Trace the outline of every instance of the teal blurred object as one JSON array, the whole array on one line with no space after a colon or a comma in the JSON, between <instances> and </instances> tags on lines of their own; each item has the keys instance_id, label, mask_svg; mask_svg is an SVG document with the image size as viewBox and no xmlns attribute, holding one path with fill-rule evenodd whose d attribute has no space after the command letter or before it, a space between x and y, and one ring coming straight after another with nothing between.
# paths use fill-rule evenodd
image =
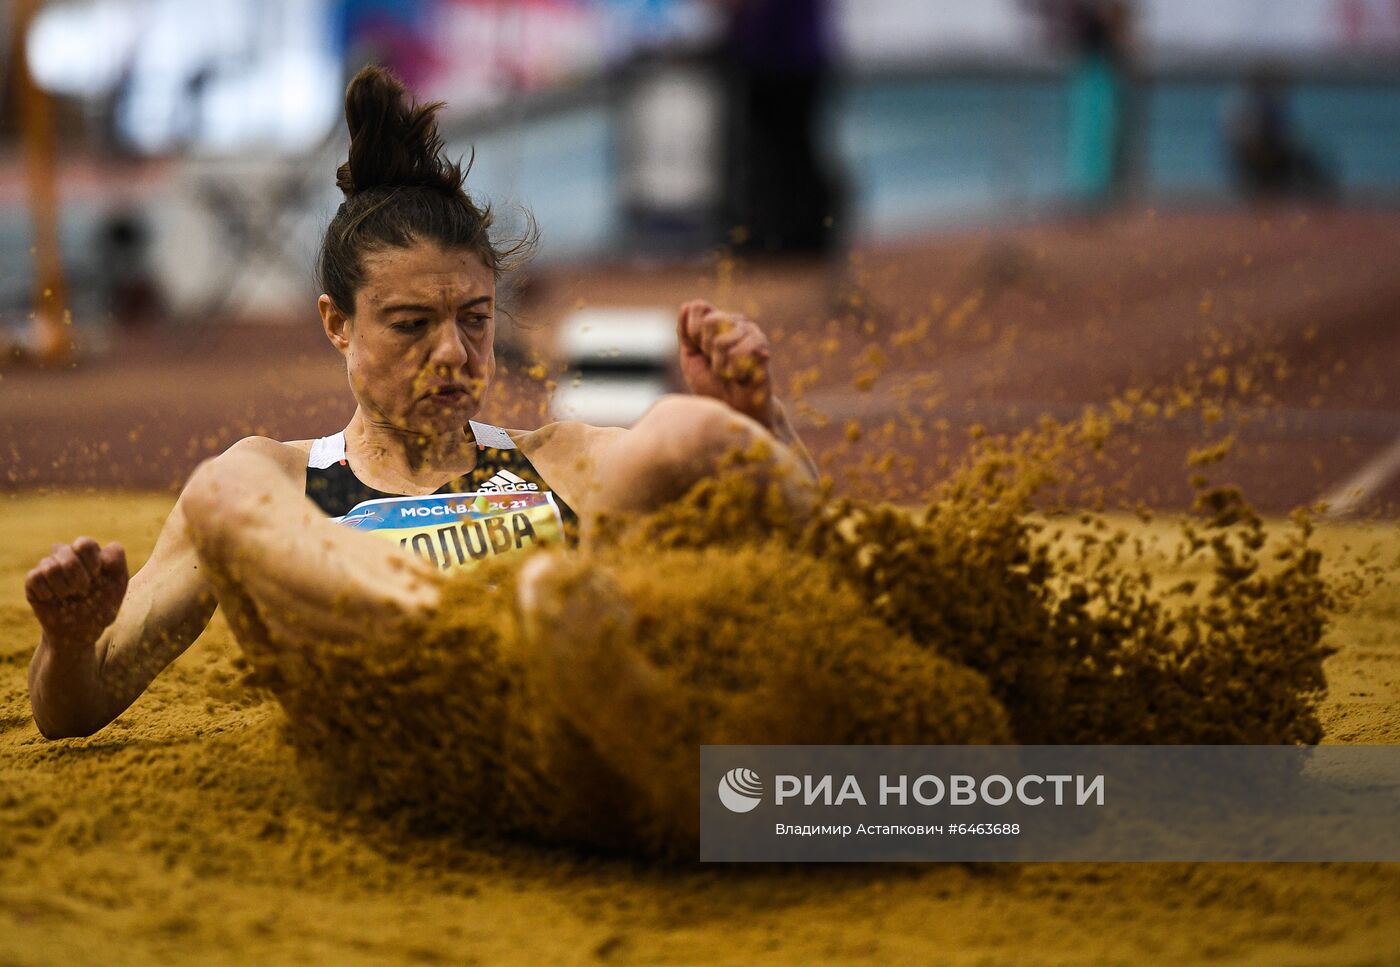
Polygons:
<instances>
[{"instance_id":1,"label":"teal blurred object","mask_svg":"<svg viewBox=\"0 0 1400 967\"><path fill-rule=\"evenodd\" d=\"M1068 125L1066 171L1067 190L1072 198L1082 204L1092 206L1111 202L1122 177L1126 90L1121 70L1107 53L1097 52L1084 57L1073 69L1068 80Z\"/></svg>"}]
</instances>

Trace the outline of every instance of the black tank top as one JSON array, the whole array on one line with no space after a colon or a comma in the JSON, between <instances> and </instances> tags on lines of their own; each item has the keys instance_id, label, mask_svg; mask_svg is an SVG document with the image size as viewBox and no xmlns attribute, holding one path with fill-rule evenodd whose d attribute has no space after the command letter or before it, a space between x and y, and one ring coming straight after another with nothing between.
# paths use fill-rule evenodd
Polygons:
<instances>
[{"instance_id":1,"label":"black tank top","mask_svg":"<svg viewBox=\"0 0 1400 967\"><path fill-rule=\"evenodd\" d=\"M545 494L560 513L566 540L571 543L576 539L578 521L575 512L558 496L502 428L470 420L470 426L478 446L478 459L473 471L445 484L435 494L469 494L508 497L516 493L522 498ZM314 440L308 458L305 493L327 516L350 523L349 517L367 502L400 500L406 496L381 491L366 485L354 473L346 457L344 436L343 432Z\"/></svg>"}]
</instances>

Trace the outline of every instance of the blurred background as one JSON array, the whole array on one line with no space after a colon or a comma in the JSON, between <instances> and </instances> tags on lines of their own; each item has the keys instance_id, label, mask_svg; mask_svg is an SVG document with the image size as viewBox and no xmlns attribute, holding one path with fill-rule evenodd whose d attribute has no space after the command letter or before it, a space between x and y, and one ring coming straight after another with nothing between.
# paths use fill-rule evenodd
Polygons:
<instances>
[{"instance_id":1,"label":"blurred background","mask_svg":"<svg viewBox=\"0 0 1400 967\"><path fill-rule=\"evenodd\" d=\"M704 294L760 317L778 342L781 386L828 469L855 487L907 497L928 486L966 428L1016 429L1042 413L1061 416L1135 386L1163 385L1207 359L1279 356L1261 420L1258 385L1226 418L1241 434L1239 473L1271 509L1325 497L1354 511L1393 502L1400 465L1400 257L1400 3L1395 0L203 0L9 0L0 19L0 486L177 486L198 459L251 432L293 439L335 432L352 410L341 373L317 326L313 269L319 237L339 201L333 174L347 147L340 104L345 82L365 62L389 65L424 99L440 100L450 154L474 157L468 187L494 206L504 234L521 230L527 209L542 229L538 258L512 285L514 322L501 333L507 374L490 418L529 426L558 414L622 423L671 382L662 333L679 300ZM1214 422L1197 418L1136 434L1131 495L1167 505L1187 501L1180 447ZM876 438L901 461L870 459ZM549 378L523 376L541 358Z\"/></svg>"}]
</instances>

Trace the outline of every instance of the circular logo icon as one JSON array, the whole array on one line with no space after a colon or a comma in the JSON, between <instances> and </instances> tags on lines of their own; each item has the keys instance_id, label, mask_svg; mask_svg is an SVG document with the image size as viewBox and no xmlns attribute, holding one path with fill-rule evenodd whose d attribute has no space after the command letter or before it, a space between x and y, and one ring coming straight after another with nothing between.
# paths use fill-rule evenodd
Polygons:
<instances>
[{"instance_id":1,"label":"circular logo icon","mask_svg":"<svg viewBox=\"0 0 1400 967\"><path fill-rule=\"evenodd\" d=\"M721 803L729 810L736 813L746 813L758 806L762 796L762 780L756 773L746 768L736 768L727 772L720 780L718 787L718 793Z\"/></svg>"}]
</instances>

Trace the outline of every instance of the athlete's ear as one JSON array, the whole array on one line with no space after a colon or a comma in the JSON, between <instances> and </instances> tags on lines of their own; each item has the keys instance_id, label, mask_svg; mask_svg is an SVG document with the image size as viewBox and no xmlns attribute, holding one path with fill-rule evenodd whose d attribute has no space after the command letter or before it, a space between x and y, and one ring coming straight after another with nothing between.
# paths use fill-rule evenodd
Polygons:
<instances>
[{"instance_id":1,"label":"athlete's ear","mask_svg":"<svg viewBox=\"0 0 1400 967\"><path fill-rule=\"evenodd\" d=\"M323 328L329 340L343 356L348 350L349 338L350 318L339 309L329 295L323 293L318 299L318 307L323 323Z\"/></svg>"}]
</instances>

